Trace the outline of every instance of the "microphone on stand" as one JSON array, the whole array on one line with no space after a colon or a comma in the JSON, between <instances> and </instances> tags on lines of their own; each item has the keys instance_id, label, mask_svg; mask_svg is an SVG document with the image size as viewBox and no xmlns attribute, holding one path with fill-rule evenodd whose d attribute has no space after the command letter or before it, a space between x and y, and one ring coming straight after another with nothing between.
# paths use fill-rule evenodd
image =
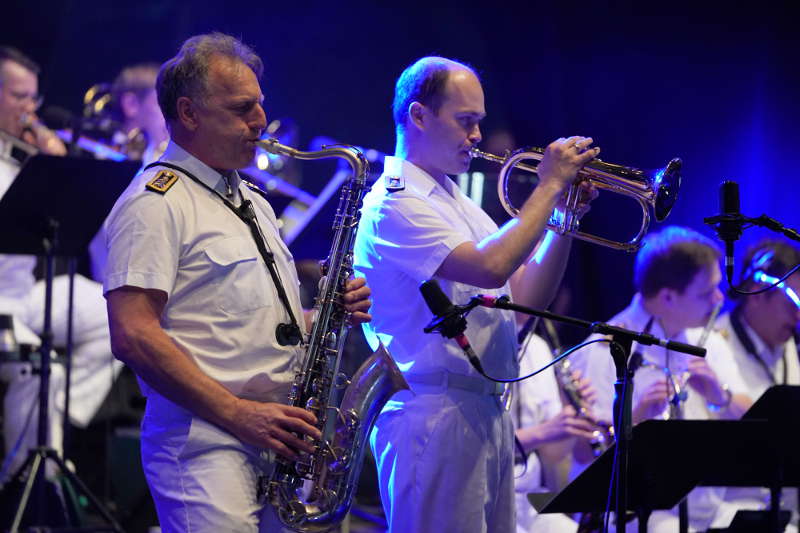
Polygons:
<instances>
[{"instance_id":1,"label":"microphone on stand","mask_svg":"<svg viewBox=\"0 0 800 533\"><path fill-rule=\"evenodd\" d=\"M718 236L725 244L725 261L726 275L729 282L732 282L734 274L734 243L742 236L742 228L743 218L740 211L740 205L739 184L733 181L724 181L720 186L719 196L720 214L718 218L719 222L716 228Z\"/></svg>"},{"instance_id":2,"label":"microphone on stand","mask_svg":"<svg viewBox=\"0 0 800 533\"><path fill-rule=\"evenodd\" d=\"M424 329L425 333L437 332L447 338L454 339L458 344L476 371L487 377L478 358L464 333L467 325L464 313L467 309L461 306L456 306L442 290L437 280L431 279L421 284L420 291L428 307L435 316Z\"/></svg>"}]
</instances>

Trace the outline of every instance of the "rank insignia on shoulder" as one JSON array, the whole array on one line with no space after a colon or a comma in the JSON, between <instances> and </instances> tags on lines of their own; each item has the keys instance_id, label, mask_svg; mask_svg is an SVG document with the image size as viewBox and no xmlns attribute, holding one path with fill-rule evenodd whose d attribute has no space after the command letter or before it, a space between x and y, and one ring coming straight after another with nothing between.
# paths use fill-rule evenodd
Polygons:
<instances>
[{"instance_id":1,"label":"rank insignia on shoulder","mask_svg":"<svg viewBox=\"0 0 800 533\"><path fill-rule=\"evenodd\" d=\"M390 192L400 191L405 189L405 183L403 178L399 176L391 176L387 175L385 178L385 183L387 191Z\"/></svg>"},{"instance_id":2,"label":"rank insignia on shoulder","mask_svg":"<svg viewBox=\"0 0 800 533\"><path fill-rule=\"evenodd\" d=\"M146 189L162 194L165 194L178 180L178 175L169 170L161 170L155 177L146 184Z\"/></svg>"}]
</instances>

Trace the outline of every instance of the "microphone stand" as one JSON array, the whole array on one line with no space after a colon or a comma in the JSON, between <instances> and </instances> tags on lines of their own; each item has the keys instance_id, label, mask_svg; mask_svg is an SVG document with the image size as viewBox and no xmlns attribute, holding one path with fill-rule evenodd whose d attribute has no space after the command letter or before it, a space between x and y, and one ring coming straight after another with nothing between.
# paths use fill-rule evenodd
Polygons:
<instances>
[{"instance_id":1,"label":"microphone stand","mask_svg":"<svg viewBox=\"0 0 800 533\"><path fill-rule=\"evenodd\" d=\"M792 228L788 228L778 221L765 214L755 218L747 217L738 213L726 213L704 218L704 223L713 227L719 237L726 245L726 258L725 262L727 282L734 292L739 292L733 282L733 248L735 241L739 239L743 230L755 226L763 227L780 234L794 241L800 242L800 232Z\"/></svg>"},{"instance_id":2,"label":"microphone stand","mask_svg":"<svg viewBox=\"0 0 800 533\"><path fill-rule=\"evenodd\" d=\"M628 469L632 440L632 401L634 369L628 364L633 342L645 345L661 345L671 350L701 357L705 357L706 349L683 343L661 339L648 333L638 332L600 322L591 322L546 311L539 310L512 303L507 295L497 298L479 295L472 298L466 306L455 306L455 313L464 313L478 306L484 306L515 311L556 321L587 329L592 332L610 336L610 352L616 369L615 398L613 411L615 431L617 467L613 472L612 482L615 490L616 533L625 533L625 518L628 500ZM637 509L640 533L646 533L647 521L651 511L646 509Z\"/></svg>"}]
</instances>

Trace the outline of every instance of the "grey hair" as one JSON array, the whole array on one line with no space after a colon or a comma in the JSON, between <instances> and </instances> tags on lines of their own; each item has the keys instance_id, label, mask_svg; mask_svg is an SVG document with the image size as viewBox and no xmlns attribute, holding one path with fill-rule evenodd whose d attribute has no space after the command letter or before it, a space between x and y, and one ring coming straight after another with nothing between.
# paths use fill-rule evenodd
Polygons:
<instances>
[{"instance_id":1,"label":"grey hair","mask_svg":"<svg viewBox=\"0 0 800 533\"><path fill-rule=\"evenodd\" d=\"M263 74L263 63L259 56L248 46L232 36L217 32L190 37L184 42L176 56L165 62L161 67L156 82L158 102L165 119L169 121L177 119L177 99L183 96L201 100L207 95L208 72L211 59L215 56L223 56L243 63L253 71L258 79Z\"/></svg>"}]
</instances>

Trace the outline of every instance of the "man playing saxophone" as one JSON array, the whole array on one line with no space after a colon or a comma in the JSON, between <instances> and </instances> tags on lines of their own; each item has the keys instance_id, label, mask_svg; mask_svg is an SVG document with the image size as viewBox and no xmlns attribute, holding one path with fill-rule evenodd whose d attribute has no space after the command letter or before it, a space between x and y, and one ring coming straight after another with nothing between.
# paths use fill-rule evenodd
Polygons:
<instances>
[{"instance_id":1,"label":"man playing saxophone","mask_svg":"<svg viewBox=\"0 0 800 533\"><path fill-rule=\"evenodd\" d=\"M421 332L431 316L417 288L428 278L437 278L450 300L461 304L477 293L513 293L515 301L538 307L546 306L559 282L571 240L548 234L537 254L533 251L555 206L581 167L599 153L591 138L571 137L550 143L538 170L541 182L522 208L520 216L499 229L483 211L465 197L448 176L466 171L470 163L470 149L482 140L479 124L486 114L482 87L474 70L460 63L440 57L426 57L409 66L397 80L393 107L397 138L395 157L386 158L383 175L365 198L355 249L355 266L375 291L374 324L364 328L373 349L381 339L397 361L413 392L402 391L384 407L370 439L378 465L381 494L391 533L442 531L475 532L507 532L515 530L512 421L497 399L503 388L474 371L455 342ZM477 309L470 314L467 333L488 375L502 379L518 375L515 319L511 313Z\"/></svg>"},{"instance_id":2,"label":"man playing saxophone","mask_svg":"<svg viewBox=\"0 0 800 533\"><path fill-rule=\"evenodd\" d=\"M301 308L297 276L291 254L279 238L275 215L267 202L243 184L235 170L249 165L266 122L259 80L263 62L250 48L230 36L217 33L188 38L177 55L162 66L157 81L158 100L170 130L171 141L158 164L137 176L119 199L107 221L109 255L105 281L114 354L137 372L148 401L142 428L142 460L163 531L251 532L280 530L271 507L260 504L256 488L265 461L259 452L265 448L290 459L314 449L306 437L319 438L315 416L306 410L285 405L302 347L296 343L305 332L310 319ZM354 323L369 321L369 292L363 279L349 280L343 299Z\"/></svg>"}]
</instances>

